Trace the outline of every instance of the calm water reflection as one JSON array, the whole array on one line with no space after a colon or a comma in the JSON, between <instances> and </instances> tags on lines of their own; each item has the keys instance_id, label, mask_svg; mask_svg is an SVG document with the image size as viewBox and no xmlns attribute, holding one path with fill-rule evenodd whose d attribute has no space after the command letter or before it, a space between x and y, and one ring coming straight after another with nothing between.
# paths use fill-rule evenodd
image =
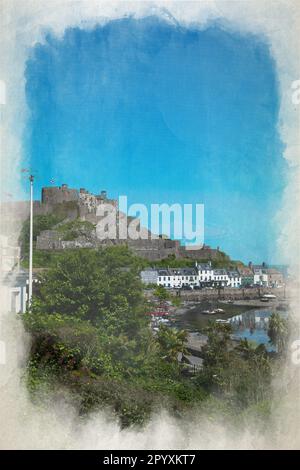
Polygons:
<instances>
[{"instance_id":1,"label":"calm water reflection","mask_svg":"<svg viewBox=\"0 0 300 470\"><path fill-rule=\"evenodd\" d=\"M265 309L267 310L252 310L233 317L228 320L232 327L234 337L240 339L245 338L251 341L254 341L259 344L264 344L269 350L273 349L269 342L269 338L267 333L268 329L269 319L273 311Z\"/></svg>"},{"instance_id":2,"label":"calm water reflection","mask_svg":"<svg viewBox=\"0 0 300 470\"><path fill-rule=\"evenodd\" d=\"M250 341L256 342L258 344L264 344L268 350L275 350L269 343L268 330L269 319L272 313L272 309L260 309L254 310L252 309L237 315L235 315L230 318L227 317L226 322L231 324L234 338L239 339L246 338ZM186 314L181 317L180 326L189 330L190 331L201 331L200 320L201 315L193 314ZM220 315L217 319L216 317L212 320L224 319L224 316ZM286 318L287 314L280 311L280 315Z\"/></svg>"}]
</instances>

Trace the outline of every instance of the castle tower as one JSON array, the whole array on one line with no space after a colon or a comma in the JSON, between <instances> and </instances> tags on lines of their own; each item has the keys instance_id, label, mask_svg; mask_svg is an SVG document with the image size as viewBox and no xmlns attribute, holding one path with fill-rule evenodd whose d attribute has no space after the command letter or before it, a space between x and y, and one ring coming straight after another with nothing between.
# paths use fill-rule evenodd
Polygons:
<instances>
[{"instance_id":1,"label":"castle tower","mask_svg":"<svg viewBox=\"0 0 300 470\"><path fill-rule=\"evenodd\" d=\"M74 201L78 201L79 197L78 189L73 189L69 188L67 184L63 184L59 187L42 187L42 194L41 198L43 204L52 205L61 203L66 202Z\"/></svg>"}]
</instances>

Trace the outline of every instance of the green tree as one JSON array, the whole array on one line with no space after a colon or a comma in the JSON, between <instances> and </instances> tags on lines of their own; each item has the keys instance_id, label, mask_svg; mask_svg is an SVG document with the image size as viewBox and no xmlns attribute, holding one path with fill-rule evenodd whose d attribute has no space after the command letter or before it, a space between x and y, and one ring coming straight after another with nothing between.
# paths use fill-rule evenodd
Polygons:
<instances>
[{"instance_id":1,"label":"green tree","mask_svg":"<svg viewBox=\"0 0 300 470\"><path fill-rule=\"evenodd\" d=\"M255 343L249 343L247 339L242 339L235 351L240 355L234 355L234 358L232 366L236 373L233 383L233 389L236 395L237 401L243 405L247 405L250 403L258 403L269 399L271 395L271 383L272 371L270 359L264 345L255 346Z\"/></svg>"},{"instance_id":2,"label":"green tree","mask_svg":"<svg viewBox=\"0 0 300 470\"><path fill-rule=\"evenodd\" d=\"M65 315L91 321L92 324L127 332L131 335L135 334L141 322L145 323L144 306L144 301L141 282L139 278L137 269L132 260L132 266L127 270L123 269L123 257L128 255L127 249L123 247L123 251L117 250L117 252L107 249L102 249L97 251L85 250L79 250L64 254L58 259L57 264L49 269L40 279L41 283L32 303L31 312L36 313Z\"/></svg>"},{"instance_id":3,"label":"green tree","mask_svg":"<svg viewBox=\"0 0 300 470\"><path fill-rule=\"evenodd\" d=\"M95 373L107 373L110 369L110 375L128 376L138 372L141 365L149 353L152 338L149 326L149 317L145 314L147 307L143 296L137 259L124 247L115 247L98 250L77 250L62 254L55 265L50 268L41 278L30 309L24 316L24 323L33 336L33 354L45 360L45 358L60 364L68 363L79 369L86 368ZM124 270L124 263L128 264Z\"/></svg>"},{"instance_id":4,"label":"green tree","mask_svg":"<svg viewBox=\"0 0 300 470\"><path fill-rule=\"evenodd\" d=\"M120 417L122 425L141 424L150 414L151 410L165 403L174 411L205 397L203 389L182 376L177 357L179 352L184 352L185 333L161 328L157 335L151 331L147 311L149 305L145 300L139 275L141 262L125 247L118 246L97 250L76 250L62 253L41 279L31 307L23 317L25 327L31 334L31 348L27 371L27 383L33 398L37 400L41 395L48 399L45 390L54 390L57 386L62 393L66 392L78 406L81 413L108 406Z\"/></svg>"},{"instance_id":5,"label":"green tree","mask_svg":"<svg viewBox=\"0 0 300 470\"><path fill-rule=\"evenodd\" d=\"M170 362L177 362L179 353L186 354L186 346L187 334L185 330L177 330L173 328L170 328L164 325L161 325L157 334L157 340L159 347L161 356L166 359Z\"/></svg>"},{"instance_id":6,"label":"green tree","mask_svg":"<svg viewBox=\"0 0 300 470\"><path fill-rule=\"evenodd\" d=\"M48 230L52 228L60 222L62 218L56 215L52 214L45 215L38 215L34 216L33 221L33 241L35 242L39 234L44 230ZM20 235L19 240L22 250L23 254L28 253L29 249L30 224L29 217L23 224Z\"/></svg>"},{"instance_id":7,"label":"green tree","mask_svg":"<svg viewBox=\"0 0 300 470\"><path fill-rule=\"evenodd\" d=\"M225 387L226 379L224 371L227 370L230 364L230 353L229 349L231 329L231 325L212 322L208 326L206 331L208 338L207 342L202 349L201 353L203 360L203 369L199 375L198 382L210 389L214 389L215 387L220 388Z\"/></svg>"},{"instance_id":8,"label":"green tree","mask_svg":"<svg viewBox=\"0 0 300 470\"><path fill-rule=\"evenodd\" d=\"M206 345L203 349L203 369L199 374L197 382L210 390L219 394L228 399L234 404L243 408L253 404L257 405L259 403L269 399L271 395L271 364L267 353L263 345L256 346L245 339L241 340L235 348L230 337L230 326L221 324L213 324L209 326L208 335L208 341Z\"/></svg>"},{"instance_id":9,"label":"green tree","mask_svg":"<svg viewBox=\"0 0 300 470\"><path fill-rule=\"evenodd\" d=\"M228 364L229 358L229 354L228 354L230 338L231 330L231 326L227 324L214 323L209 324L207 328L207 332L208 340L206 344L203 349L203 353L204 365L209 367L213 367L222 364L223 366Z\"/></svg>"},{"instance_id":10,"label":"green tree","mask_svg":"<svg viewBox=\"0 0 300 470\"><path fill-rule=\"evenodd\" d=\"M269 321L268 334L271 344L275 346L280 354L284 352L286 348L287 343L289 334L288 326L288 322L277 312L271 314Z\"/></svg>"},{"instance_id":11,"label":"green tree","mask_svg":"<svg viewBox=\"0 0 300 470\"><path fill-rule=\"evenodd\" d=\"M170 295L168 291L162 286L157 286L155 290L154 291L154 296L158 298L160 300L168 300L170 297Z\"/></svg>"}]
</instances>

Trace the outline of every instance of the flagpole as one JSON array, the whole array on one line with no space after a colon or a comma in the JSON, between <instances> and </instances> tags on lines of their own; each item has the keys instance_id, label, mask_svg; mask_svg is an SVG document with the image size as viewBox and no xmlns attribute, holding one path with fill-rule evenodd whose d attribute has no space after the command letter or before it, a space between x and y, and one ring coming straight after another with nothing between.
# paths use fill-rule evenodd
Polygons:
<instances>
[{"instance_id":1,"label":"flagpole","mask_svg":"<svg viewBox=\"0 0 300 470\"><path fill-rule=\"evenodd\" d=\"M30 187L30 230L29 251L29 286L28 303L29 308L31 304L32 294L32 269L33 247L33 183L34 179L33 175L29 175Z\"/></svg>"}]
</instances>

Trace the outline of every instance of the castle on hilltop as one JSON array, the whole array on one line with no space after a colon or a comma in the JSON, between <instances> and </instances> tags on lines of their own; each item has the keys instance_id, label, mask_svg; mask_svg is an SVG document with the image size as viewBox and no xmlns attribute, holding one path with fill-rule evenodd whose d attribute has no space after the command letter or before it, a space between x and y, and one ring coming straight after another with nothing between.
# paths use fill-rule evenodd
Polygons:
<instances>
[{"instance_id":1,"label":"castle on hilltop","mask_svg":"<svg viewBox=\"0 0 300 470\"><path fill-rule=\"evenodd\" d=\"M220 251L205 245L200 249L190 250L180 244L179 240L172 240L162 236L153 238L151 232L140 226L140 221L126 215L119 210L117 200L108 198L106 190L101 190L99 194L95 195L83 188L77 189L69 188L67 184L55 187L42 187L41 201L34 201L34 215L41 215L54 214L59 215L64 224L76 220L87 223L78 231L78 236L66 239L63 232L54 227L50 230L44 230L37 236L36 248L42 250L59 250L80 247L94 248L104 245L127 244L137 255L152 261L163 259L172 256L179 258L190 258L196 260L212 260L218 257ZM97 209L102 204L108 204L116 209L117 223L126 218L127 225L134 221L137 227L149 236L137 239L123 239L119 237L102 239L94 228L101 218L97 213ZM12 214L16 213L17 221L20 225L29 217L29 204L23 201L18 203L7 203L1 206L1 216L9 222Z\"/></svg>"}]
</instances>

